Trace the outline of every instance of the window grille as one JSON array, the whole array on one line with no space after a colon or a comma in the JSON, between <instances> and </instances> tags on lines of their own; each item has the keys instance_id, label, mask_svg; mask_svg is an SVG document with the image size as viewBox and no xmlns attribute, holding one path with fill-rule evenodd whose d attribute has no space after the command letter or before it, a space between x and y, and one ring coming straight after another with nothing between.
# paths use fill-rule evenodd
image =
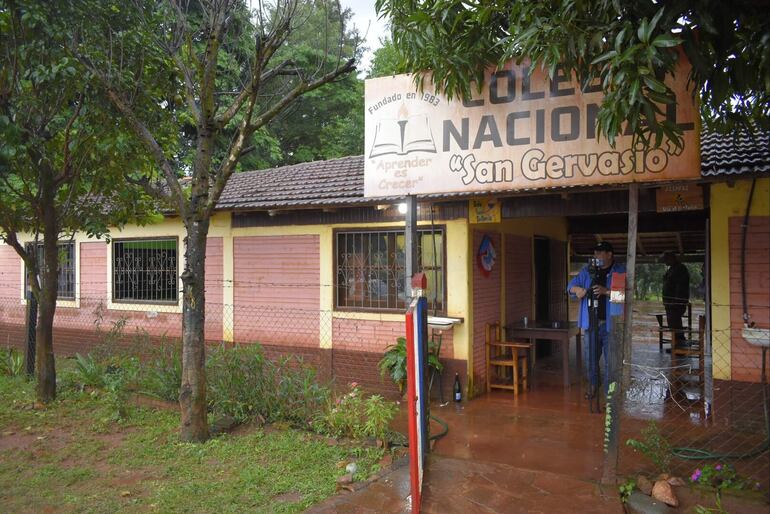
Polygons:
<instances>
[{"instance_id":1,"label":"window grille","mask_svg":"<svg viewBox=\"0 0 770 514\"><path fill-rule=\"evenodd\" d=\"M122 301L160 303L176 303L178 298L177 239L149 239L145 240L133 239L113 241L113 301Z\"/></svg>"},{"instance_id":2,"label":"window grille","mask_svg":"<svg viewBox=\"0 0 770 514\"><path fill-rule=\"evenodd\" d=\"M350 309L399 310L406 308L407 300L405 290L405 239L403 230L388 230L384 231L337 231L335 240L336 266L335 302L337 308ZM444 247L443 231L438 228L435 232L435 243L431 230L419 230L417 239L418 251L418 268L426 274L428 285L426 293L430 307L436 311L443 311L445 300Z\"/></svg>"},{"instance_id":3,"label":"window grille","mask_svg":"<svg viewBox=\"0 0 770 514\"><path fill-rule=\"evenodd\" d=\"M76 291L75 242L67 242L65 243L57 243L58 258L59 264L57 299L75 299ZM28 243L25 250L30 253L36 244L36 258L39 272L43 270L44 264L44 253L43 243ZM25 291L29 291L28 274L26 267L25 268L24 279Z\"/></svg>"}]
</instances>

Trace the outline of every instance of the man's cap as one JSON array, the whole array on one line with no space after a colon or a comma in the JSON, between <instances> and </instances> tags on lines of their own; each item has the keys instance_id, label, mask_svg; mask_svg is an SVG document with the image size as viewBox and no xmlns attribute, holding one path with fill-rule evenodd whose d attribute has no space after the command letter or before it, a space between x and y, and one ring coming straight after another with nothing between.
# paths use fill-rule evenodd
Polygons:
<instances>
[{"instance_id":1,"label":"man's cap","mask_svg":"<svg viewBox=\"0 0 770 514\"><path fill-rule=\"evenodd\" d=\"M675 251L671 250L665 250L661 255L658 260L658 262L663 263L667 262L666 261L667 257L671 256L677 258L677 254Z\"/></svg>"},{"instance_id":2,"label":"man's cap","mask_svg":"<svg viewBox=\"0 0 770 514\"><path fill-rule=\"evenodd\" d=\"M614 250L612 244L606 241L600 241L595 245L593 250L596 251L605 251L614 253Z\"/></svg>"}]
</instances>

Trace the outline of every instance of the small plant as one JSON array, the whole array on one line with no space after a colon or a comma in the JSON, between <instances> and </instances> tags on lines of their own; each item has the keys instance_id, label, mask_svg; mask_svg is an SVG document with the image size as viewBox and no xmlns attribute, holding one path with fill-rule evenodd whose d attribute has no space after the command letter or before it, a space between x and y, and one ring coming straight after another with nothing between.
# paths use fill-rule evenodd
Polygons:
<instances>
[{"instance_id":1,"label":"small plant","mask_svg":"<svg viewBox=\"0 0 770 514\"><path fill-rule=\"evenodd\" d=\"M102 388L105 384L104 377L106 370L106 366L102 365L93 355L89 354L84 356L80 354L75 354L75 380L80 387L89 387Z\"/></svg>"},{"instance_id":2,"label":"small plant","mask_svg":"<svg viewBox=\"0 0 770 514\"><path fill-rule=\"evenodd\" d=\"M335 437L348 437L356 439L367 437L383 440L387 437L389 425L397 410L395 404L387 401L377 394L366 399L356 383L351 383L349 392L339 396L330 401L325 411L314 421L314 427L318 432Z\"/></svg>"},{"instance_id":3,"label":"small plant","mask_svg":"<svg viewBox=\"0 0 770 514\"><path fill-rule=\"evenodd\" d=\"M670 443L660 432L658 425L654 421L650 421L648 425L641 432L642 436L641 440L629 439L625 443L640 452L649 459L660 473L667 473L671 471L672 449Z\"/></svg>"},{"instance_id":4,"label":"small plant","mask_svg":"<svg viewBox=\"0 0 770 514\"><path fill-rule=\"evenodd\" d=\"M398 387L400 394L404 394L407 377L407 368L406 370L407 359L406 338L402 337L397 337L397 343L387 347L384 355L378 365L382 377L389 376ZM428 367L438 372L444 368L440 361L437 354L438 350L438 345L431 339L428 345Z\"/></svg>"},{"instance_id":5,"label":"small plant","mask_svg":"<svg viewBox=\"0 0 770 514\"><path fill-rule=\"evenodd\" d=\"M177 401L181 385L182 367L181 346L167 341L163 341L155 348L153 357L147 364L145 370L140 379L139 388L142 393L167 401Z\"/></svg>"},{"instance_id":6,"label":"small plant","mask_svg":"<svg viewBox=\"0 0 770 514\"><path fill-rule=\"evenodd\" d=\"M390 423L397 411L397 406L392 402L386 401L381 395L374 395L365 400L365 408L366 421L364 427L364 433L368 436L383 441L387 440L386 439Z\"/></svg>"},{"instance_id":7,"label":"small plant","mask_svg":"<svg viewBox=\"0 0 770 514\"><path fill-rule=\"evenodd\" d=\"M106 394L106 403L107 415L104 420L108 422L122 422L128 417L127 404L127 396L130 385L134 383L138 374L139 368L139 362L137 358L129 358L123 360L120 366L107 366L103 378L103 388Z\"/></svg>"},{"instance_id":8,"label":"small plant","mask_svg":"<svg viewBox=\"0 0 770 514\"><path fill-rule=\"evenodd\" d=\"M5 351L0 351L0 374L10 376L19 376L25 372L25 368L24 355L12 348Z\"/></svg>"},{"instance_id":9,"label":"small plant","mask_svg":"<svg viewBox=\"0 0 770 514\"><path fill-rule=\"evenodd\" d=\"M619 492L620 498L622 503L627 503L628 499L636 488L636 481L632 478L628 478L624 483L619 486Z\"/></svg>"}]
</instances>

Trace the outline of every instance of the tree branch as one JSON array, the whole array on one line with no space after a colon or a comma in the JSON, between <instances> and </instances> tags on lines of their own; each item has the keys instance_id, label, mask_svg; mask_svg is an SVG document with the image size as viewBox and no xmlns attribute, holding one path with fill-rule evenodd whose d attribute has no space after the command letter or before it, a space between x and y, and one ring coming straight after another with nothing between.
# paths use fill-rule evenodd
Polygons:
<instances>
[{"instance_id":1,"label":"tree branch","mask_svg":"<svg viewBox=\"0 0 770 514\"><path fill-rule=\"evenodd\" d=\"M294 63L293 60L285 60L273 68L261 74L256 82L253 82L239 92L237 97L225 111L215 118L215 123L218 128L222 128L228 124L241 108L246 99L250 96L252 92L258 88L260 84L277 76L295 71L287 68L290 65Z\"/></svg>"},{"instance_id":2,"label":"tree branch","mask_svg":"<svg viewBox=\"0 0 770 514\"><path fill-rule=\"evenodd\" d=\"M290 91L267 111L263 113L252 123L250 119L256 100L256 95L253 95L249 106L249 111L244 118L226 159L222 162L216 174L216 179L209 192L206 208L207 215L212 214L228 180L234 171L243 150L246 141L254 132L265 125L301 95L322 86L338 77L355 69L355 59L349 59L345 64L311 82L301 82Z\"/></svg>"},{"instance_id":3,"label":"tree branch","mask_svg":"<svg viewBox=\"0 0 770 514\"><path fill-rule=\"evenodd\" d=\"M57 188L63 183L72 177L72 173L70 145L71 130L74 123L80 113L82 108L84 95L81 92L77 100L77 106L67 123L64 131L63 154L63 163L61 172L54 178L54 187Z\"/></svg>"}]
</instances>

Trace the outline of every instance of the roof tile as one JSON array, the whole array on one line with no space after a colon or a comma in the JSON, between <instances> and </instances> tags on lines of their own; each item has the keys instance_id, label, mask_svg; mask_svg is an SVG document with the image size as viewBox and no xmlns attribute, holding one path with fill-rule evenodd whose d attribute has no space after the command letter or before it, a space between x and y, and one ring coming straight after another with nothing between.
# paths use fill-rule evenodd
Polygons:
<instances>
[{"instance_id":1,"label":"roof tile","mask_svg":"<svg viewBox=\"0 0 770 514\"><path fill-rule=\"evenodd\" d=\"M269 169L237 173L230 178L218 204L219 210L242 209L264 209L298 207L321 207L372 203L375 199L364 197L364 155L329 160L309 162ZM701 176L708 177L754 173L770 173L770 131L758 131L753 135L734 136L704 132L701 137ZM430 198L453 198L475 196L477 192L421 195ZM400 196L380 198L384 201L392 201Z\"/></svg>"}]
</instances>

